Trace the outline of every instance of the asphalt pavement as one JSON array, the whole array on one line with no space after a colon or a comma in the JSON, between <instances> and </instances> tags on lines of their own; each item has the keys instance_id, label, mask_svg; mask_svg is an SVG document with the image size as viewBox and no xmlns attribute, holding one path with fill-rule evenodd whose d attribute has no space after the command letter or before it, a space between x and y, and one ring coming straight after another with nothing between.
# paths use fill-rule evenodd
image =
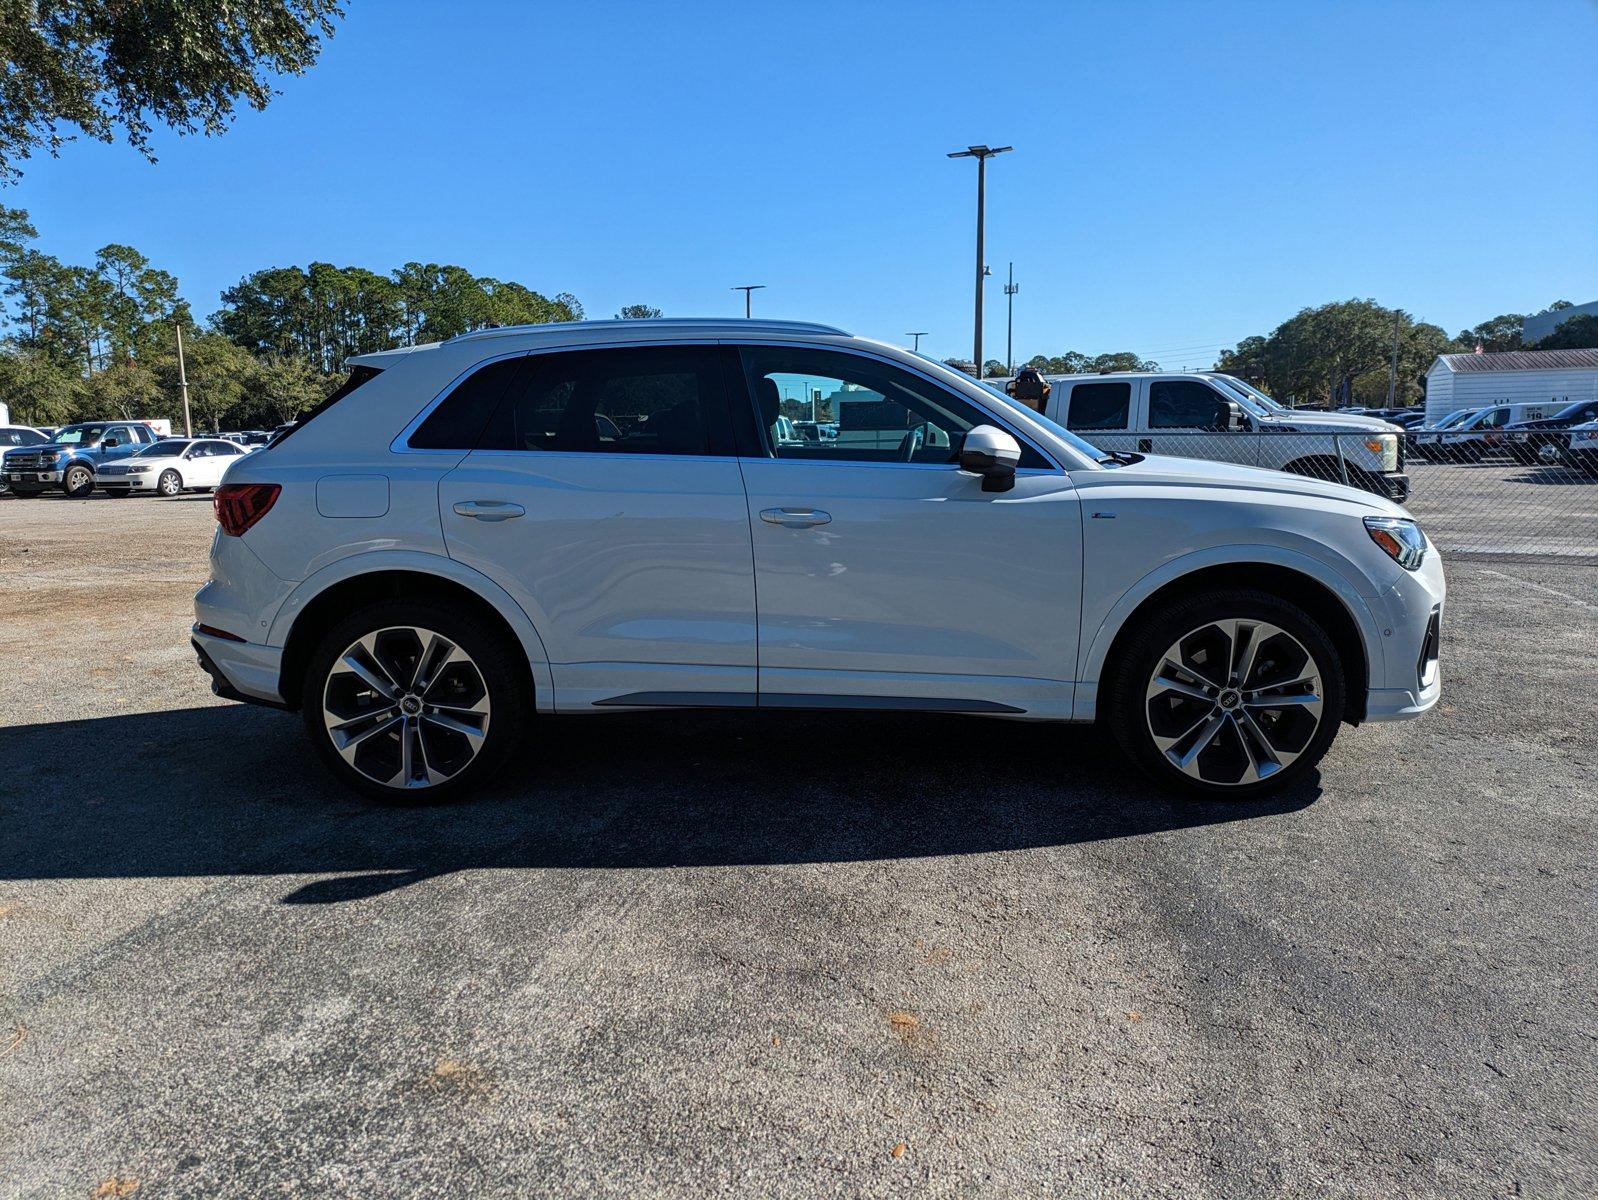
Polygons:
<instances>
[{"instance_id":1,"label":"asphalt pavement","mask_svg":"<svg viewBox=\"0 0 1598 1200\"><path fill-rule=\"evenodd\" d=\"M1345 730L1315 779L1280 799L1251 805L1174 802L1144 785L1093 730L969 718L724 714L546 719L530 727L520 766L474 802L387 809L338 790L312 758L295 716L214 701L186 646L187 599L203 578L210 515L202 499L0 503L0 1196L572 1196L576 1195L1591 1196L1598 1193L1598 991L1594 835L1598 822L1598 566L1485 558L1451 561L1442 706L1422 722Z\"/></svg>"}]
</instances>

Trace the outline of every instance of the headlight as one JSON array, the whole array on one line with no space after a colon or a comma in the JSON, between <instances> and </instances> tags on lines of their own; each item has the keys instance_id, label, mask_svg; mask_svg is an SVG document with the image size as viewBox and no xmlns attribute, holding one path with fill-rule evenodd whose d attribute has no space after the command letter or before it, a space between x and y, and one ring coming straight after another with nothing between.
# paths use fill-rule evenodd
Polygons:
<instances>
[{"instance_id":1,"label":"headlight","mask_svg":"<svg viewBox=\"0 0 1598 1200\"><path fill-rule=\"evenodd\" d=\"M1382 516L1366 516L1363 521L1371 539L1401 566L1407 570L1414 571L1422 565L1427 540L1414 519Z\"/></svg>"}]
</instances>

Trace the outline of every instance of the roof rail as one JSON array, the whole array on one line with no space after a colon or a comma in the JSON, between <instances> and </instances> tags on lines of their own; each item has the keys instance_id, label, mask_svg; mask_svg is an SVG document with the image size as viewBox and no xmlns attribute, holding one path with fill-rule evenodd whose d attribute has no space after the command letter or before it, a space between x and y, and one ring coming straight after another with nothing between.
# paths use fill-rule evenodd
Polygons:
<instances>
[{"instance_id":1,"label":"roof rail","mask_svg":"<svg viewBox=\"0 0 1598 1200\"><path fill-rule=\"evenodd\" d=\"M726 317L722 318L658 318L587 320L576 322L558 322L489 327L460 334L446 340L451 343L463 340L527 332L589 331L602 328L622 328L633 330L663 327L677 329L732 327L767 332L816 333L849 337L847 331L820 323L784 320Z\"/></svg>"}]
</instances>

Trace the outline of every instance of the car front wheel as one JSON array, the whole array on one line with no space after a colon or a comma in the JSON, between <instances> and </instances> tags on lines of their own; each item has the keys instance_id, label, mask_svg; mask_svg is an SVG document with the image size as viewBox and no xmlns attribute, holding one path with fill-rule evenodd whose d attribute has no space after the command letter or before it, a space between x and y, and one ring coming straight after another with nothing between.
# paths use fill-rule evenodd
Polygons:
<instances>
[{"instance_id":1,"label":"car front wheel","mask_svg":"<svg viewBox=\"0 0 1598 1200\"><path fill-rule=\"evenodd\" d=\"M63 479L62 487L65 494L73 498L83 498L89 496L94 489L95 479L93 472L87 466L75 465L68 468Z\"/></svg>"},{"instance_id":2,"label":"car front wheel","mask_svg":"<svg viewBox=\"0 0 1598 1200\"><path fill-rule=\"evenodd\" d=\"M162 472L158 479L157 487L161 495L169 498L177 496L183 491L182 478L176 470L169 469Z\"/></svg>"},{"instance_id":3,"label":"car front wheel","mask_svg":"<svg viewBox=\"0 0 1598 1200\"><path fill-rule=\"evenodd\" d=\"M514 640L483 630L483 622L443 603L398 600L381 602L351 615L327 632L312 655L302 697L302 713L310 734L324 760L343 781L371 796L390 801L430 800L461 796L484 781L502 765L525 727L531 708L528 684L516 665L526 657Z\"/></svg>"},{"instance_id":4,"label":"car front wheel","mask_svg":"<svg viewBox=\"0 0 1598 1200\"><path fill-rule=\"evenodd\" d=\"M1312 769L1334 739L1344 706L1344 675L1337 652L1323 628L1306 611L1266 592L1237 589L1207 593L1176 602L1148 616L1134 631L1112 674L1107 716L1122 747L1138 766L1160 783L1189 792L1241 798L1280 788Z\"/></svg>"}]
</instances>

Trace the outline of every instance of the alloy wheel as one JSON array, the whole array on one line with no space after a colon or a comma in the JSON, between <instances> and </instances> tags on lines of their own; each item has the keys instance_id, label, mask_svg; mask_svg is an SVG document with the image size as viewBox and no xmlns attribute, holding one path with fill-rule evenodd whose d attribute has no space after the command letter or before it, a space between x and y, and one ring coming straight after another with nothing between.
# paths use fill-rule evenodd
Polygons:
<instances>
[{"instance_id":1,"label":"alloy wheel","mask_svg":"<svg viewBox=\"0 0 1598 1200\"><path fill-rule=\"evenodd\" d=\"M1146 721L1156 746L1172 766L1194 779L1216 786L1240 786L1260 782L1285 770L1310 745L1323 720L1323 690L1315 661L1299 639L1278 626L1259 620L1229 619L1207 623L1178 639L1158 661L1145 692Z\"/></svg>"},{"instance_id":2,"label":"alloy wheel","mask_svg":"<svg viewBox=\"0 0 1598 1200\"><path fill-rule=\"evenodd\" d=\"M429 629L400 625L373 631L356 640L333 662L323 689L323 719L335 749L351 767L377 784L398 789L423 789L447 781L476 759L487 737L491 708L487 687L476 663L459 645Z\"/></svg>"},{"instance_id":3,"label":"alloy wheel","mask_svg":"<svg viewBox=\"0 0 1598 1200\"><path fill-rule=\"evenodd\" d=\"M182 490L180 477L173 470L162 473L158 481L159 490L165 496L170 497L177 496Z\"/></svg>"}]
</instances>

